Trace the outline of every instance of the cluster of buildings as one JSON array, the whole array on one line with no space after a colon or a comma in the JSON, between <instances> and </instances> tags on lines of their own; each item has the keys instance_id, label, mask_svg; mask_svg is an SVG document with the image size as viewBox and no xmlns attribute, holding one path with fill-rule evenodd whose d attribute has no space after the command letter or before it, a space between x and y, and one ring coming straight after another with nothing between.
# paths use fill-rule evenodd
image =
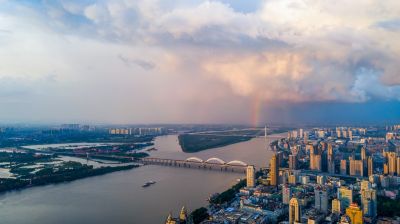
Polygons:
<instances>
[{"instance_id":1,"label":"cluster of buildings","mask_svg":"<svg viewBox=\"0 0 400 224\"><path fill-rule=\"evenodd\" d=\"M165 224L188 224L193 223L191 219L190 221L189 218L187 210L185 207L182 207L182 208L179 214L179 217L175 218L171 216L173 215L170 213L167 218Z\"/></svg>"},{"instance_id":2,"label":"cluster of buildings","mask_svg":"<svg viewBox=\"0 0 400 224\"><path fill-rule=\"evenodd\" d=\"M161 127L146 127L144 128L110 128L109 130L109 134L112 135L136 135L141 136L160 135L165 134L165 129Z\"/></svg>"},{"instance_id":3,"label":"cluster of buildings","mask_svg":"<svg viewBox=\"0 0 400 224\"><path fill-rule=\"evenodd\" d=\"M256 168L252 166L247 166L246 187L242 188L231 202L221 205L210 205L210 219L203 223L270 223L295 224L306 223L310 224L319 223L359 224L370 223L400 223L400 217L378 217L378 196L389 197L396 200L400 200L400 152L397 146L399 126L395 126L393 137L368 137L370 130L362 128L338 127L334 129L318 129L306 130L300 129L289 132L288 137L280 140L274 145L275 151L272 156L267 167L256 172Z\"/></svg>"}]
</instances>

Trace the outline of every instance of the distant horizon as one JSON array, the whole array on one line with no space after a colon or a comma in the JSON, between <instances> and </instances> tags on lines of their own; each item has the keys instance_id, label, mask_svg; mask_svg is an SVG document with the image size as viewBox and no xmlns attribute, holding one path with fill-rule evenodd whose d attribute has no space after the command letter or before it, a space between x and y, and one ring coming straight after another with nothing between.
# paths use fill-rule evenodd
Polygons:
<instances>
[{"instance_id":1,"label":"distant horizon","mask_svg":"<svg viewBox=\"0 0 400 224\"><path fill-rule=\"evenodd\" d=\"M265 125L270 128L282 127L291 128L303 128L334 127L380 127L391 126L400 124L400 122L378 123L368 123L364 122L360 123L300 123L272 123L260 124L254 127L252 124L238 123L116 123L86 122L83 121L79 122L36 122L38 123L30 122L0 122L0 128L10 127L17 126L30 126L35 127L46 126L44 127L53 126L59 126L67 124L76 124L83 125L115 127L154 126L230 126L248 128L265 128Z\"/></svg>"}]
</instances>

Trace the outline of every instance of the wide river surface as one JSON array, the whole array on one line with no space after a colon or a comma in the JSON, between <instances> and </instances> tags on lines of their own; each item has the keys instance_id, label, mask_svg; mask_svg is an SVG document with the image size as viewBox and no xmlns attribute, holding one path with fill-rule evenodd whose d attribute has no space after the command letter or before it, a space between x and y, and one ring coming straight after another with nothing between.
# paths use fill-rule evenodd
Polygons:
<instances>
[{"instance_id":1,"label":"wide river surface","mask_svg":"<svg viewBox=\"0 0 400 224\"><path fill-rule=\"evenodd\" d=\"M35 223L48 224L64 224L87 223L105 224L116 223L120 224L147 223L152 224L162 223L170 211L175 217L183 205L187 207L189 211L208 204L206 200L210 194L223 191L236 183L237 178L243 178L245 174L204 170L149 165L127 171L117 172L101 176L92 177L66 183L31 188L20 191L14 191L0 195L0 223L21 224ZM266 166L273 152L267 150L266 146L271 141L285 136L281 134L271 136L266 140L262 138L255 138L248 141L222 147L189 154L182 152L175 135L164 136L156 138L155 146L159 151L150 151L151 157L178 159L184 159L195 156L205 160L212 157L217 157L227 162L234 160L238 160L261 167ZM158 183L146 188L140 187L146 182L153 180Z\"/></svg>"}]
</instances>

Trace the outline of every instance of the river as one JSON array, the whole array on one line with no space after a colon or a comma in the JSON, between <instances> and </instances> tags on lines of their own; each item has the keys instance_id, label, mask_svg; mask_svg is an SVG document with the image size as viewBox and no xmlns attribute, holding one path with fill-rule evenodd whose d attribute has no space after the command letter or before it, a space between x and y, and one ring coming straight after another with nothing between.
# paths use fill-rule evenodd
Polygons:
<instances>
[{"instance_id":1,"label":"river","mask_svg":"<svg viewBox=\"0 0 400 224\"><path fill-rule=\"evenodd\" d=\"M205 170L157 166L149 165L127 171L117 172L101 176L87 178L67 183L30 188L20 191L13 191L0 195L0 223L25 224L31 223L52 224L94 223L101 224L117 223L124 224L141 223L145 224L162 223L170 211L176 216L183 204L190 210L207 205L206 200L210 194L223 191L235 183L237 178L244 178L243 174ZM152 157L176 159L184 159L195 156L205 160L212 157L217 157L225 161L238 160L261 167L266 166L273 152L266 149L266 144L284 135L272 135L267 141L263 138L255 138L248 141L222 147L189 154L182 152L175 135L169 135L156 138L154 147L159 150L150 152ZM150 180L158 182L147 188L142 188L141 185Z\"/></svg>"}]
</instances>

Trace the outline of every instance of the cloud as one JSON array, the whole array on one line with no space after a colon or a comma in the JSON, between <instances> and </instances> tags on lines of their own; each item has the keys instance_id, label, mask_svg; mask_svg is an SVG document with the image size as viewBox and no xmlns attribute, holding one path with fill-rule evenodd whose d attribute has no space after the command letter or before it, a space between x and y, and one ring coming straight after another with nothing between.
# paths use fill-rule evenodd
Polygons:
<instances>
[{"instance_id":1,"label":"cloud","mask_svg":"<svg viewBox=\"0 0 400 224\"><path fill-rule=\"evenodd\" d=\"M101 96L105 101L122 110L135 110L135 117L151 120L159 117L154 115L150 118L144 109L157 111L158 105L166 106L163 120L179 118L191 119L192 108L196 106L198 115L207 119L199 110L206 107L215 108L223 102L230 102L239 108L234 99L241 98L240 103L248 105L256 98L262 101L296 103L333 102L366 102L378 100L400 100L400 64L399 23L400 1L351 1L341 0L333 2L312 0L306 1L284 0L252 1L250 6L244 7L240 1L208 1L188 0L166 1L160 0L138 1L113 0L109 1L97 0L71 1L58 0L54 1L5 1L0 7L0 30L8 30L7 36L0 33L2 50L0 60L5 63L0 72L19 78L32 75L35 79L44 77L38 74L57 74L58 83L66 89L55 90L54 97L64 98L72 105L82 106L88 114L92 110L82 103L73 104L78 93L85 96L87 101L101 103L96 97ZM150 100L145 101L136 95L145 91ZM144 108L139 110L125 105L140 105ZM118 86L112 91L106 89L111 85ZM193 100L198 101L202 105L193 105ZM111 95L120 101L107 99ZM120 116L130 118L127 112ZM220 118L219 111L213 116ZM93 103L92 108L101 108ZM162 102L171 102L167 106Z\"/></svg>"},{"instance_id":2,"label":"cloud","mask_svg":"<svg viewBox=\"0 0 400 224\"><path fill-rule=\"evenodd\" d=\"M376 26L392 31L400 31L400 18L395 18L397 19L388 20L377 22Z\"/></svg>"},{"instance_id":3,"label":"cloud","mask_svg":"<svg viewBox=\"0 0 400 224\"><path fill-rule=\"evenodd\" d=\"M145 70L151 70L155 68L156 66L153 62L140 59L130 59L122 55L118 55L118 57L124 64L128 66L128 67L132 65L136 65L140 67Z\"/></svg>"}]
</instances>

